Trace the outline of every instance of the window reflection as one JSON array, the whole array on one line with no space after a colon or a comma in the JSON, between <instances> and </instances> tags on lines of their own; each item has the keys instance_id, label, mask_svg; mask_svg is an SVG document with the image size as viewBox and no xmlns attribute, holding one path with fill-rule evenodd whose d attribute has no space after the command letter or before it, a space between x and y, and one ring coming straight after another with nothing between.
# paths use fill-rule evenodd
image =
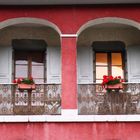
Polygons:
<instances>
[{"instance_id":1,"label":"window reflection","mask_svg":"<svg viewBox=\"0 0 140 140\"><path fill-rule=\"evenodd\" d=\"M107 54L105 53L96 53L96 65L107 65Z\"/></svg>"},{"instance_id":2,"label":"window reflection","mask_svg":"<svg viewBox=\"0 0 140 140\"><path fill-rule=\"evenodd\" d=\"M43 78L44 76L44 66L32 66L32 76L35 78Z\"/></svg>"},{"instance_id":3,"label":"window reflection","mask_svg":"<svg viewBox=\"0 0 140 140\"><path fill-rule=\"evenodd\" d=\"M98 79L102 79L103 77L103 75L107 75L108 73L108 68L106 67L96 67L96 78Z\"/></svg>"},{"instance_id":4,"label":"window reflection","mask_svg":"<svg viewBox=\"0 0 140 140\"><path fill-rule=\"evenodd\" d=\"M101 83L103 78L103 75L107 75L120 76L123 78L124 77L123 74L124 73L123 69L122 65L123 67L122 60L122 55L121 51L120 53L116 52L118 53L105 52L105 53L96 52L96 64L95 62L96 66L95 64L96 68L96 81L97 83Z\"/></svg>"},{"instance_id":5,"label":"window reflection","mask_svg":"<svg viewBox=\"0 0 140 140\"><path fill-rule=\"evenodd\" d=\"M112 65L122 65L122 58L121 53L113 53L111 54L112 58Z\"/></svg>"},{"instance_id":6,"label":"window reflection","mask_svg":"<svg viewBox=\"0 0 140 140\"><path fill-rule=\"evenodd\" d=\"M28 64L27 60L18 60L17 59L16 64Z\"/></svg>"},{"instance_id":7,"label":"window reflection","mask_svg":"<svg viewBox=\"0 0 140 140\"><path fill-rule=\"evenodd\" d=\"M119 76L123 77L123 73L122 66L112 66L112 75L115 76Z\"/></svg>"},{"instance_id":8,"label":"window reflection","mask_svg":"<svg viewBox=\"0 0 140 140\"><path fill-rule=\"evenodd\" d=\"M38 84L44 83L44 79L42 79L34 78L34 82L37 84L40 83Z\"/></svg>"},{"instance_id":9,"label":"window reflection","mask_svg":"<svg viewBox=\"0 0 140 140\"><path fill-rule=\"evenodd\" d=\"M41 83L45 82L45 55L44 51L21 51L23 50L19 51L20 50L16 51L15 52L15 78L22 77L27 77L31 75L34 79L36 83Z\"/></svg>"},{"instance_id":10,"label":"window reflection","mask_svg":"<svg viewBox=\"0 0 140 140\"><path fill-rule=\"evenodd\" d=\"M16 78L23 77L27 77L28 75L27 71L28 69L27 65L16 65L15 72L15 76Z\"/></svg>"}]
</instances>

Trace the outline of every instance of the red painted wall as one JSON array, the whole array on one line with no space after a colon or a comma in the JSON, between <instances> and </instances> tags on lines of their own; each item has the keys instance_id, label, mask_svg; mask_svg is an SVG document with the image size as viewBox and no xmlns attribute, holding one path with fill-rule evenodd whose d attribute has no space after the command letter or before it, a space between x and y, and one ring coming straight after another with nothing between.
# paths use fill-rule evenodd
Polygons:
<instances>
[{"instance_id":1,"label":"red painted wall","mask_svg":"<svg viewBox=\"0 0 140 140\"><path fill-rule=\"evenodd\" d=\"M55 24L56 24L63 34L75 34L79 30L81 26L89 21L97 18L110 17L118 17L125 18L133 20L140 22L140 10L139 6L78 6L80 7L72 6L50 6L34 7L28 6L30 7L17 6L19 7L0 7L0 21L3 21L7 19L17 18L24 17L33 17L38 18L45 19ZM77 92L76 65L76 41L74 42L69 38L68 44L67 42L62 40L61 46L62 52L62 104L62 108L65 109L76 109L77 107ZM65 98L69 98L69 101Z\"/></svg>"},{"instance_id":2,"label":"red painted wall","mask_svg":"<svg viewBox=\"0 0 140 140\"><path fill-rule=\"evenodd\" d=\"M139 140L140 138L140 124L138 123L14 123L16 124L10 123L6 124L1 122L0 127L0 140Z\"/></svg>"},{"instance_id":3,"label":"red painted wall","mask_svg":"<svg viewBox=\"0 0 140 140\"><path fill-rule=\"evenodd\" d=\"M94 6L86 6L82 7L82 6L77 7L73 6L74 7L66 6L60 6L38 7L22 7L18 6L20 7L12 7L14 8L8 7L0 7L0 21L1 21L12 18L23 17L34 17L46 19L54 23L59 27L63 34L64 33L76 33L81 26L82 25L88 21L91 20L98 18L107 17L120 17L134 20L140 22L140 10L139 6Z\"/></svg>"},{"instance_id":4,"label":"red painted wall","mask_svg":"<svg viewBox=\"0 0 140 140\"><path fill-rule=\"evenodd\" d=\"M0 140L140 140L140 123L0 123ZM0 21L3 21L7 19L22 17L33 17L46 19L55 24L59 27L63 34L68 34L72 33L74 34L78 31L80 27L88 21L98 18L107 17L118 17L130 19L140 22L140 6L131 6L133 7L127 6L105 6L99 7L95 6L81 7L83 6L77 7L63 6L53 7L51 6L47 7L42 7L0 7ZM63 64L62 69L62 86L63 96L62 107L66 109L77 108L76 104L77 100L76 94L77 90L76 85L77 87L76 78L76 43L75 39L70 39L69 42L66 38L66 40L62 40L62 60Z\"/></svg>"},{"instance_id":5,"label":"red painted wall","mask_svg":"<svg viewBox=\"0 0 140 140\"><path fill-rule=\"evenodd\" d=\"M76 43L76 38L69 38L65 37L67 38L62 38L61 49L62 67L62 98L62 108L65 109L73 109L77 108L77 82L76 62L77 57L76 52L77 54Z\"/></svg>"}]
</instances>

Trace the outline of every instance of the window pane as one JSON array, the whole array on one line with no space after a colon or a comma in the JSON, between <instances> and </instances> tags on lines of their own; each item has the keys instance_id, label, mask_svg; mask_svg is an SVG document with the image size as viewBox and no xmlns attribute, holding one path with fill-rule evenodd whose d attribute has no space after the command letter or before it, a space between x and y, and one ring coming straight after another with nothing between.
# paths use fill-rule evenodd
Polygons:
<instances>
[{"instance_id":1,"label":"window pane","mask_svg":"<svg viewBox=\"0 0 140 140\"><path fill-rule=\"evenodd\" d=\"M16 75L15 76L16 78L21 77L27 77L28 70L27 65L16 65L15 73Z\"/></svg>"},{"instance_id":2,"label":"window pane","mask_svg":"<svg viewBox=\"0 0 140 140\"><path fill-rule=\"evenodd\" d=\"M122 65L122 58L121 53L112 53L112 65Z\"/></svg>"},{"instance_id":3,"label":"window pane","mask_svg":"<svg viewBox=\"0 0 140 140\"><path fill-rule=\"evenodd\" d=\"M42 52L32 52L32 64L35 65L42 65L44 61L44 53Z\"/></svg>"},{"instance_id":4,"label":"window pane","mask_svg":"<svg viewBox=\"0 0 140 140\"><path fill-rule=\"evenodd\" d=\"M15 60L27 60L27 57L28 53L24 51L16 51L15 54Z\"/></svg>"},{"instance_id":5,"label":"window pane","mask_svg":"<svg viewBox=\"0 0 140 140\"><path fill-rule=\"evenodd\" d=\"M112 75L115 76L121 76L123 79L123 71L121 66L112 66Z\"/></svg>"},{"instance_id":6,"label":"window pane","mask_svg":"<svg viewBox=\"0 0 140 140\"><path fill-rule=\"evenodd\" d=\"M45 65L43 63L33 62L32 61L32 65Z\"/></svg>"},{"instance_id":7,"label":"window pane","mask_svg":"<svg viewBox=\"0 0 140 140\"><path fill-rule=\"evenodd\" d=\"M34 82L37 84L39 84L44 83L44 79L40 79L34 78Z\"/></svg>"},{"instance_id":8,"label":"window pane","mask_svg":"<svg viewBox=\"0 0 140 140\"><path fill-rule=\"evenodd\" d=\"M103 79L103 75L107 75L109 73L107 72L108 68L106 67L96 67L96 79Z\"/></svg>"},{"instance_id":9,"label":"window pane","mask_svg":"<svg viewBox=\"0 0 140 140\"><path fill-rule=\"evenodd\" d=\"M35 78L44 78L44 66L32 66L32 76Z\"/></svg>"},{"instance_id":10,"label":"window pane","mask_svg":"<svg viewBox=\"0 0 140 140\"><path fill-rule=\"evenodd\" d=\"M96 65L107 65L107 53L96 53Z\"/></svg>"},{"instance_id":11,"label":"window pane","mask_svg":"<svg viewBox=\"0 0 140 140\"><path fill-rule=\"evenodd\" d=\"M15 58L16 64L27 64L28 63L27 58L27 53L23 52L25 51L20 52L22 51L17 51L15 54Z\"/></svg>"},{"instance_id":12,"label":"window pane","mask_svg":"<svg viewBox=\"0 0 140 140\"><path fill-rule=\"evenodd\" d=\"M27 60L18 60L17 59L16 64L27 64L28 63Z\"/></svg>"},{"instance_id":13,"label":"window pane","mask_svg":"<svg viewBox=\"0 0 140 140\"><path fill-rule=\"evenodd\" d=\"M96 80L96 83L102 83L103 80Z\"/></svg>"}]
</instances>

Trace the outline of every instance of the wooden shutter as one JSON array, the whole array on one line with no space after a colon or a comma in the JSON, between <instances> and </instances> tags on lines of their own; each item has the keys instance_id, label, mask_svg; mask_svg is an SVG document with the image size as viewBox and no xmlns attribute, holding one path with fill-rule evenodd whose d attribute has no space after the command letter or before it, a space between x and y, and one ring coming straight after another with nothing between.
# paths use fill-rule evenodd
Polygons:
<instances>
[{"instance_id":1,"label":"wooden shutter","mask_svg":"<svg viewBox=\"0 0 140 140\"><path fill-rule=\"evenodd\" d=\"M48 46L47 49L47 62L46 60L47 64L47 83L61 83L61 54L60 47Z\"/></svg>"},{"instance_id":2,"label":"wooden shutter","mask_svg":"<svg viewBox=\"0 0 140 140\"><path fill-rule=\"evenodd\" d=\"M12 47L7 47L3 46L5 47L0 46L0 83L11 83L12 75Z\"/></svg>"},{"instance_id":3,"label":"wooden shutter","mask_svg":"<svg viewBox=\"0 0 140 140\"><path fill-rule=\"evenodd\" d=\"M127 63L128 67L128 82L140 82L140 46L128 46L127 49L127 53L128 65Z\"/></svg>"},{"instance_id":4,"label":"wooden shutter","mask_svg":"<svg viewBox=\"0 0 140 140\"><path fill-rule=\"evenodd\" d=\"M78 69L77 67L78 71L78 75L77 73L78 77L78 83L80 84L84 84L93 83L93 58L92 54L93 55L92 51L92 47L86 47L88 46L84 47L81 47L81 46L77 48L77 61Z\"/></svg>"}]
</instances>

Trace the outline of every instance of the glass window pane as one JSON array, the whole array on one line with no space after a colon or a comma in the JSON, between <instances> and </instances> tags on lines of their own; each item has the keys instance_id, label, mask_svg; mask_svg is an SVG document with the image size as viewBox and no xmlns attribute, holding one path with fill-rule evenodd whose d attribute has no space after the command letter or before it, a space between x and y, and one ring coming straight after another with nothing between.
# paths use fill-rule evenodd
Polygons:
<instances>
[{"instance_id":1,"label":"glass window pane","mask_svg":"<svg viewBox=\"0 0 140 140\"><path fill-rule=\"evenodd\" d=\"M121 76L123 79L123 71L121 66L112 66L112 75L115 76Z\"/></svg>"},{"instance_id":2,"label":"glass window pane","mask_svg":"<svg viewBox=\"0 0 140 140\"><path fill-rule=\"evenodd\" d=\"M106 67L96 67L96 79L103 79L103 75L107 75L108 74L107 70L108 72L108 68Z\"/></svg>"},{"instance_id":3,"label":"glass window pane","mask_svg":"<svg viewBox=\"0 0 140 140\"><path fill-rule=\"evenodd\" d=\"M28 63L27 58L27 53L23 52L25 51L20 52L22 51L17 51L15 54L15 63L18 64L27 64Z\"/></svg>"},{"instance_id":4,"label":"glass window pane","mask_svg":"<svg viewBox=\"0 0 140 140\"><path fill-rule=\"evenodd\" d=\"M96 80L96 83L102 83L103 80Z\"/></svg>"},{"instance_id":5,"label":"glass window pane","mask_svg":"<svg viewBox=\"0 0 140 140\"><path fill-rule=\"evenodd\" d=\"M32 62L32 65L39 65L40 66L45 64L37 62L36 62Z\"/></svg>"},{"instance_id":6,"label":"glass window pane","mask_svg":"<svg viewBox=\"0 0 140 140\"><path fill-rule=\"evenodd\" d=\"M28 53L24 51L16 51L15 54L15 60L27 60L27 57Z\"/></svg>"},{"instance_id":7,"label":"glass window pane","mask_svg":"<svg viewBox=\"0 0 140 140\"><path fill-rule=\"evenodd\" d=\"M15 76L16 78L21 77L27 77L28 70L27 65L16 65L15 72Z\"/></svg>"},{"instance_id":8,"label":"glass window pane","mask_svg":"<svg viewBox=\"0 0 140 140\"><path fill-rule=\"evenodd\" d=\"M107 65L107 53L96 53L96 65Z\"/></svg>"},{"instance_id":9,"label":"glass window pane","mask_svg":"<svg viewBox=\"0 0 140 140\"><path fill-rule=\"evenodd\" d=\"M34 66L33 64L32 69L32 74L33 78L44 78L44 66Z\"/></svg>"},{"instance_id":10,"label":"glass window pane","mask_svg":"<svg viewBox=\"0 0 140 140\"><path fill-rule=\"evenodd\" d=\"M112 53L112 65L122 65L122 57L121 53Z\"/></svg>"},{"instance_id":11,"label":"glass window pane","mask_svg":"<svg viewBox=\"0 0 140 140\"><path fill-rule=\"evenodd\" d=\"M27 64L28 63L27 60L18 60L17 59L16 64Z\"/></svg>"},{"instance_id":12,"label":"glass window pane","mask_svg":"<svg viewBox=\"0 0 140 140\"><path fill-rule=\"evenodd\" d=\"M42 52L32 52L32 64L35 65L42 65L44 61L44 53Z\"/></svg>"},{"instance_id":13,"label":"glass window pane","mask_svg":"<svg viewBox=\"0 0 140 140\"><path fill-rule=\"evenodd\" d=\"M44 83L44 79L40 79L34 78L34 82L37 84L39 84Z\"/></svg>"}]
</instances>

